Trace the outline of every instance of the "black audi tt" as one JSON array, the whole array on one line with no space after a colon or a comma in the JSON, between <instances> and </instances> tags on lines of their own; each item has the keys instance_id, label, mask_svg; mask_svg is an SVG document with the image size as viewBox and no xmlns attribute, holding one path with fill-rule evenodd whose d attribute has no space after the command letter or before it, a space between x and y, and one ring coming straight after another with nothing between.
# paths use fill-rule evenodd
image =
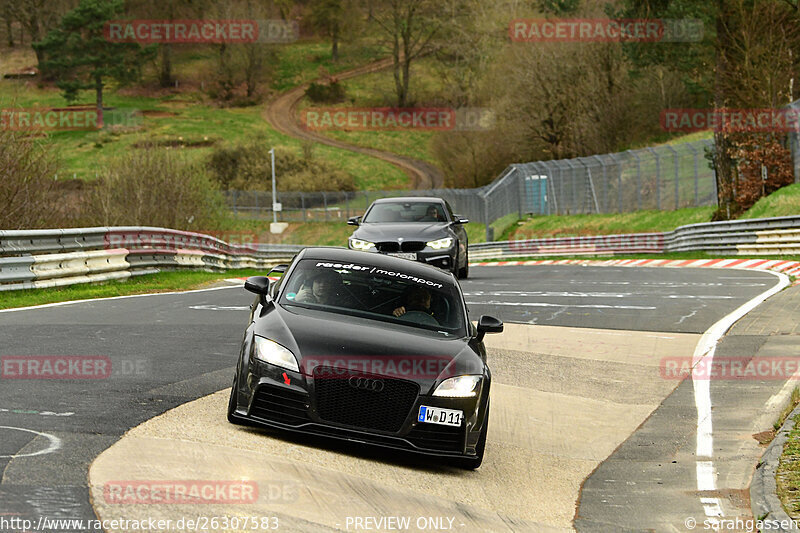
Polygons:
<instances>
[{"instance_id":1,"label":"black audi tt","mask_svg":"<svg viewBox=\"0 0 800 533\"><path fill-rule=\"evenodd\" d=\"M253 424L446 457L464 468L477 468L482 462L488 426L491 376L487 363L483 335L504 330L501 320L486 316L481 317L476 328L469 320L461 289L452 274L430 266L388 256L336 248L306 248L287 266L277 267L270 274L283 273L279 281L270 282L269 276L248 278L244 288L257 294L242 344L228 406L228 421L237 424Z\"/></svg>"},{"instance_id":2,"label":"black audi tt","mask_svg":"<svg viewBox=\"0 0 800 533\"><path fill-rule=\"evenodd\" d=\"M359 226L348 240L348 248L356 250L382 253L433 265L452 272L460 278L467 278L469 269L468 240L464 224L470 222L465 218L454 213L449 203L438 197L407 197L405 198L383 198L373 202L362 217L351 217L347 224Z\"/></svg>"}]
</instances>

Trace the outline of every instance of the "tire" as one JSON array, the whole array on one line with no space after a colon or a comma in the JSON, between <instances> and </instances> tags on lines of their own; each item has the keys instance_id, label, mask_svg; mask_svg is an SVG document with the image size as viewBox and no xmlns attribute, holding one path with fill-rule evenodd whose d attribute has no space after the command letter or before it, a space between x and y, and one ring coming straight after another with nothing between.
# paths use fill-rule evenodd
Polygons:
<instances>
[{"instance_id":1,"label":"tire","mask_svg":"<svg viewBox=\"0 0 800 533\"><path fill-rule=\"evenodd\" d=\"M488 429L489 415L489 406L487 403L487 410L484 422L484 426L478 441L476 448L476 457L465 457L456 459L456 466L466 470L475 470L481 466L483 460Z\"/></svg>"},{"instance_id":2,"label":"tire","mask_svg":"<svg viewBox=\"0 0 800 533\"><path fill-rule=\"evenodd\" d=\"M460 279L466 279L468 278L469 270L469 259L468 252L466 252L465 255L465 260L464 267L459 269L457 277Z\"/></svg>"},{"instance_id":3,"label":"tire","mask_svg":"<svg viewBox=\"0 0 800 533\"><path fill-rule=\"evenodd\" d=\"M235 414L236 406L236 395L238 376L238 368L237 373L233 380L227 410L227 419L229 423L244 426L253 426L254 424L245 419L241 418Z\"/></svg>"}]
</instances>

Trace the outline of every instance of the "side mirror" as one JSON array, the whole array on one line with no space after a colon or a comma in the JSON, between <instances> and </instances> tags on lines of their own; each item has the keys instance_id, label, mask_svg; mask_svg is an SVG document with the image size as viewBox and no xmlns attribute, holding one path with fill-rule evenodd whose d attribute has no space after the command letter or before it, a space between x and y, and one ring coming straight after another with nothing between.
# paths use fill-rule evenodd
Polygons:
<instances>
[{"instance_id":1,"label":"side mirror","mask_svg":"<svg viewBox=\"0 0 800 533\"><path fill-rule=\"evenodd\" d=\"M356 216L348 219L347 223L348 225L359 226L362 217L360 216Z\"/></svg>"},{"instance_id":2,"label":"side mirror","mask_svg":"<svg viewBox=\"0 0 800 533\"><path fill-rule=\"evenodd\" d=\"M469 220L461 215L456 214L455 216L454 214L454 223L457 224L465 224L469 223Z\"/></svg>"},{"instance_id":3,"label":"side mirror","mask_svg":"<svg viewBox=\"0 0 800 533\"><path fill-rule=\"evenodd\" d=\"M244 288L248 291L256 294L264 296L268 294L270 286L270 281L267 277L261 276L255 276L247 279L245 282Z\"/></svg>"},{"instance_id":4,"label":"side mirror","mask_svg":"<svg viewBox=\"0 0 800 533\"><path fill-rule=\"evenodd\" d=\"M481 342L483 339L486 333L501 333L504 329L504 325L502 321L492 316L485 315L480 317L477 328L478 334L476 337L476 342Z\"/></svg>"}]
</instances>

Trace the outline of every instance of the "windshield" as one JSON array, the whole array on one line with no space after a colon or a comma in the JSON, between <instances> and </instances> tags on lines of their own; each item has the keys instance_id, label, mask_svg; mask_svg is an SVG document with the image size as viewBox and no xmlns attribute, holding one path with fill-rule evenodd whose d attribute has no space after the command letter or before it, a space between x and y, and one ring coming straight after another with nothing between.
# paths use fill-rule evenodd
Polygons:
<instances>
[{"instance_id":1,"label":"windshield","mask_svg":"<svg viewBox=\"0 0 800 533\"><path fill-rule=\"evenodd\" d=\"M430 202L387 202L374 204L365 215L362 223L412 223L423 222L428 223L443 222L447 221L443 207L440 203Z\"/></svg>"},{"instance_id":2,"label":"windshield","mask_svg":"<svg viewBox=\"0 0 800 533\"><path fill-rule=\"evenodd\" d=\"M328 262L321 260L301 260L294 270L283 291L279 301L283 305L294 305L324 310L334 313L347 314L380 321L394 323L431 331L437 331L451 335L465 335L464 311L460 295L455 285L423 278L407 272L386 269L363 264Z\"/></svg>"}]
</instances>

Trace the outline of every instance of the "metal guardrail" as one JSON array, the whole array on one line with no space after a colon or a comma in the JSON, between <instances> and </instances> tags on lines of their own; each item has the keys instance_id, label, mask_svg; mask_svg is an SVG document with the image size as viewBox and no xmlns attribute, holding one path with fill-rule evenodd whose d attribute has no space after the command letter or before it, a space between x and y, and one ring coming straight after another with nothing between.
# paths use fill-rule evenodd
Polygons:
<instances>
[{"instance_id":1,"label":"metal guardrail","mask_svg":"<svg viewBox=\"0 0 800 533\"><path fill-rule=\"evenodd\" d=\"M208 235L154 227L96 227L71 229L0 231L0 291L50 287L127 278L134 275L155 273L165 269L187 268L219 271L244 268L269 268L280 262L290 261L303 247L290 245L233 245Z\"/></svg>"},{"instance_id":2,"label":"metal guardrail","mask_svg":"<svg viewBox=\"0 0 800 533\"><path fill-rule=\"evenodd\" d=\"M188 268L220 271L243 268L269 268L280 262L290 261L304 247L299 245L233 245L208 235L154 227L101 227L72 229L17 231L0 231L0 291L49 287L125 278L170 269ZM671 232L540 239L482 243L469 245L470 260L530 257L636 254L693 251L701 251L734 255L800 255L800 216L785 217L706 223L683 226Z\"/></svg>"},{"instance_id":3,"label":"metal guardrail","mask_svg":"<svg viewBox=\"0 0 800 533\"><path fill-rule=\"evenodd\" d=\"M470 259L494 259L526 257L543 257L585 255L609 255L697 251L734 255L800 255L800 216L783 217L695 224L680 227L670 233L660 233L538 239L484 243L470 246Z\"/></svg>"}]
</instances>

